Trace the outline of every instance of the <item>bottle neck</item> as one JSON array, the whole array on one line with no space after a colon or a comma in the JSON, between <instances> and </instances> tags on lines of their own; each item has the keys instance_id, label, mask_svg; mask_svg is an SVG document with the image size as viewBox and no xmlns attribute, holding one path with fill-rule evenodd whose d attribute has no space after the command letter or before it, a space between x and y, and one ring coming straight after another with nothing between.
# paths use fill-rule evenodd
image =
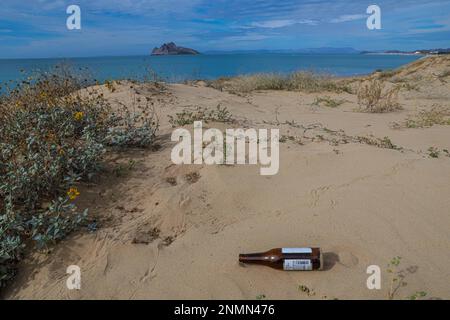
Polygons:
<instances>
[{"instance_id":1,"label":"bottle neck","mask_svg":"<svg viewBox=\"0 0 450 320\"><path fill-rule=\"evenodd\" d=\"M250 254L240 254L239 257L239 262L246 263L259 262L263 261L270 262L277 258L272 255L268 255L267 253L254 253Z\"/></svg>"}]
</instances>

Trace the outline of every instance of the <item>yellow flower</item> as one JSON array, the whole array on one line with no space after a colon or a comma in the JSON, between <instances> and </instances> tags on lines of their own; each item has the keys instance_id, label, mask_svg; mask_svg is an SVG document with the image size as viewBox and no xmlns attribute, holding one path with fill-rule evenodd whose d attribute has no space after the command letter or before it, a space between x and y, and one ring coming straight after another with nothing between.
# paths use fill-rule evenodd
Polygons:
<instances>
[{"instance_id":1,"label":"yellow flower","mask_svg":"<svg viewBox=\"0 0 450 320\"><path fill-rule=\"evenodd\" d=\"M84 114L83 112L76 112L74 116L75 120L79 121L83 118Z\"/></svg>"},{"instance_id":2,"label":"yellow flower","mask_svg":"<svg viewBox=\"0 0 450 320\"><path fill-rule=\"evenodd\" d=\"M71 187L67 193L68 197L69 195L70 200L75 200L80 194L77 188L73 187Z\"/></svg>"}]
</instances>

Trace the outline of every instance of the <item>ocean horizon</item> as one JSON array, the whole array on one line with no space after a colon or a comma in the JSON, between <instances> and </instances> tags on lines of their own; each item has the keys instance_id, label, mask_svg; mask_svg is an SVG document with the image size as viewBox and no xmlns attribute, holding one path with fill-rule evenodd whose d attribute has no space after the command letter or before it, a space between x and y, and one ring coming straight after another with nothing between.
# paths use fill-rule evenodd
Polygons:
<instances>
[{"instance_id":1,"label":"ocean horizon","mask_svg":"<svg viewBox=\"0 0 450 320\"><path fill-rule=\"evenodd\" d=\"M206 80L247 74L264 73L276 73L285 74L297 71L309 71L337 76L352 76L369 74L377 70L387 70L394 69L421 58L421 56L411 55L335 54L291 53L246 53L212 54L168 56L123 56L67 58L9 59L0 59L0 83L23 81L30 74L34 72L47 71L56 65L62 63L68 64L76 70L84 70L89 76L98 81L126 79L142 80L147 79L156 79L168 82L179 82L202 79Z\"/></svg>"}]
</instances>

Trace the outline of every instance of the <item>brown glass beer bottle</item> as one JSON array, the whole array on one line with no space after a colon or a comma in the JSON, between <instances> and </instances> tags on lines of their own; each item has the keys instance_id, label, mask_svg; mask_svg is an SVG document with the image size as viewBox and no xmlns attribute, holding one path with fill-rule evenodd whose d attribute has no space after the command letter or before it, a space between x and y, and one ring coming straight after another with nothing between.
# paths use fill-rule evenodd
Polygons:
<instances>
[{"instance_id":1,"label":"brown glass beer bottle","mask_svg":"<svg viewBox=\"0 0 450 320\"><path fill-rule=\"evenodd\" d=\"M320 248L276 248L268 251L260 253L242 254L239 255L239 262L249 264L255 264L262 265L281 270L290 271L304 271L323 270L323 260L322 253Z\"/></svg>"}]
</instances>

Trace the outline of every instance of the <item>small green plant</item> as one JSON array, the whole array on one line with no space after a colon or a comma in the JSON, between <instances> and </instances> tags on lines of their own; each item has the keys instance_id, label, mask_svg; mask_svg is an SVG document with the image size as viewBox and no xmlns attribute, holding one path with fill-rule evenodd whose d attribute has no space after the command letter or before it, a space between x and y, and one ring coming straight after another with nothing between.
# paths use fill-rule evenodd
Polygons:
<instances>
[{"instance_id":1,"label":"small green plant","mask_svg":"<svg viewBox=\"0 0 450 320\"><path fill-rule=\"evenodd\" d=\"M176 113L175 117L171 115L168 116L169 120L169 122L172 126L173 127L180 127L194 123L195 121L199 121L203 119L205 116L205 109L197 106L196 110L192 111L185 108L182 112Z\"/></svg>"},{"instance_id":2,"label":"small green plant","mask_svg":"<svg viewBox=\"0 0 450 320\"><path fill-rule=\"evenodd\" d=\"M386 136L386 137L382 138L384 139L379 140L379 146L383 148L392 149L399 149L390 139L390 138Z\"/></svg>"},{"instance_id":3,"label":"small green plant","mask_svg":"<svg viewBox=\"0 0 450 320\"><path fill-rule=\"evenodd\" d=\"M443 149L444 154L448 157L450 157L450 153L449 150L445 149Z\"/></svg>"},{"instance_id":4,"label":"small green plant","mask_svg":"<svg viewBox=\"0 0 450 320\"><path fill-rule=\"evenodd\" d=\"M341 105L346 101L342 100L335 100L328 96L324 96L326 97L317 97L313 103L313 105L319 106L323 105L323 106L331 108L335 108Z\"/></svg>"},{"instance_id":5,"label":"small green plant","mask_svg":"<svg viewBox=\"0 0 450 320\"><path fill-rule=\"evenodd\" d=\"M117 110L108 114L108 119L109 123L106 132L104 143L109 146L121 148L126 147L135 147L144 148L153 145L156 134L159 129L159 120L155 110L149 101L144 102L133 99L134 102L132 107L123 104L119 104L120 106Z\"/></svg>"},{"instance_id":6,"label":"small green plant","mask_svg":"<svg viewBox=\"0 0 450 320\"><path fill-rule=\"evenodd\" d=\"M433 105L430 110L424 110L420 111L416 116L410 117L405 121L404 126L408 128L424 128L431 127L434 125L450 125L450 109L439 105Z\"/></svg>"},{"instance_id":7,"label":"small green plant","mask_svg":"<svg viewBox=\"0 0 450 320\"><path fill-rule=\"evenodd\" d=\"M303 145L303 143L300 137L298 137L290 135L282 135L279 140L280 143L285 143L289 141L296 143L300 145Z\"/></svg>"},{"instance_id":8,"label":"small green plant","mask_svg":"<svg viewBox=\"0 0 450 320\"><path fill-rule=\"evenodd\" d=\"M298 290L301 292L306 294L310 297L315 295L315 291L311 289L305 285L299 285Z\"/></svg>"},{"instance_id":9,"label":"small green plant","mask_svg":"<svg viewBox=\"0 0 450 320\"><path fill-rule=\"evenodd\" d=\"M439 149L438 149L434 147L430 147L429 149L428 147L428 155L432 158L439 158L440 153Z\"/></svg>"},{"instance_id":10,"label":"small green plant","mask_svg":"<svg viewBox=\"0 0 450 320\"><path fill-rule=\"evenodd\" d=\"M398 291L402 287L406 287L407 283L405 280L407 273L414 273L417 268L413 267L406 268L405 270L398 270L401 263L402 258L400 256L396 256L388 263L387 267L387 271L390 275L390 284L388 294L388 299L390 300L394 299ZM425 297L428 294L424 291L418 291L406 298L412 300L417 300Z\"/></svg>"},{"instance_id":11,"label":"small green plant","mask_svg":"<svg viewBox=\"0 0 450 320\"><path fill-rule=\"evenodd\" d=\"M390 285L388 293L388 299L392 300L394 297L399 288L406 285L406 282L404 282L404 276L398 269L399 266L402 258L399 256L392 258L388 265L387 273L391 274Z\"/></svg>"},{"instance_id":12,"label":"small green plant","mask_svg":"<svg viewBox=\"0 0 450 320\"><path fill-rule=\"evenodd\" d=\"M402 82L402 87L408 91L415 91L419 90L419 86L417 84L413 84L408 82L404 82L403 84Z\"/></svg>"},{"instance_id":13,"label":"small green plant","mask_svg":"<svg viewBox=\"0 0 450 320\"><path fill-rule=\"evenodd\" d=\"M185 177L186 181L190 184L193 184L197 182L200 178L201 177L199 173L197 172L192 172L185 175Z\"/></svg>"},{"instance_id":14,"label":"small green plant","mask_svg":"<svg viewBox=\"0 0 450 320\"><path fill-rule=\"evenodd\" d=\"M256 296L256 300L262 300L266 298L266 295L262 294L260 294Z\"/></svg>"},{"instance_id":15,"label":"small green plant","mask_svg":"<svg viewBox=\"0 0 450 320\"><path fill-rule=\"evenodd\" d=\"M118 177L126 176L127 174L135 168L136 162L133 160L129 160L128 163L124 164L118 164L113 170L114 174Z\"/></svg>"},{"instance_id":16,"label":"small green plant","mask_svg":"<svg viewBox=\"0 0 450 320\"><path fill-rule=\"evenodd\" d=\"M364 136L360 136L356 138L358 142L374 146L381 148L397 150L398 150L402 149L396 145L391 141L389 137L385 137L381 139L370 136L368 137Z\"/></svg>"},{"instance_id":17,"label":"small green plant","mask_svg":"<svg viewBox=\"0 0 450 320\"><path fill-rule=\"evenodd\" d=\"M230 122L234 122L231 114L226 107L221 107L220 104L213 110L208 110L202 107L197 107L193 110L183 109L182 112L178 113L174 116L170 115L168 116L170 124L174 127L180 127L194 123L195 121L214 122L221 122L225 123Z\"/></svg>"},{"instance_id":18,"label":"small green plant","mask_svg":"<svg viewBox=\"0 0 450 320\"><path fill-rule=\"evenodd\" d=\"M166 180L166 182L172 186L178 185L177 184L177 182L176 177L167 177Z\"/></svg>"},{"instance_id":19,"label":"small green plant","mask_svg":"<svg viewBox=\"0 0 450 320\"><path fill-rule=\"evenodd\" d=\"M425 297L427 296L427 292L423 291L419 291L408 297L409 300L420 300L420 299Z\"/></svg>"},{"instance_id":20,"label":"small green plant","mask_svg":"<svg viewBox=\"0 0 450 320\"><path fill-rule=\"evenodd\" d=\"M208 121L222 122L224 123L228 122L232 122L232 116L231 114L226 107L221 107L221 105L219 104L214 111L210 112Z\"/></svg>"}]
</instances>

